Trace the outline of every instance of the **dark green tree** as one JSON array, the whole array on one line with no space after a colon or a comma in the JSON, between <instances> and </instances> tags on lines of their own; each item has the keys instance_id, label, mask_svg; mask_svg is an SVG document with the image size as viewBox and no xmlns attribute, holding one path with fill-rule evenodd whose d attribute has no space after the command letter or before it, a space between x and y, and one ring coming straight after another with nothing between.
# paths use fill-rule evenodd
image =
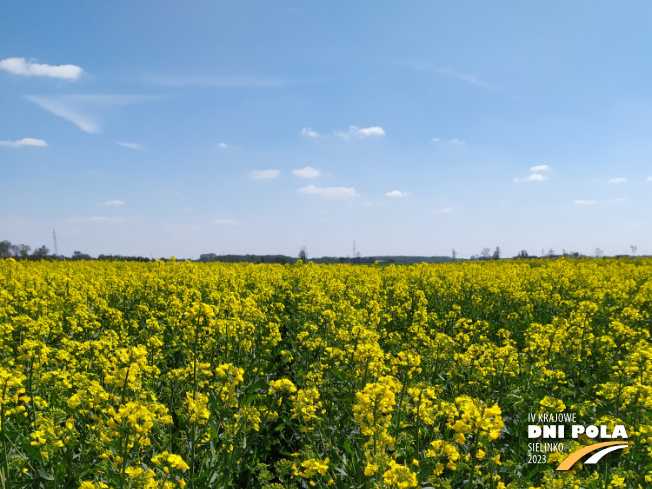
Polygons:
<instances>
[{"instance_id":1,"label":"dark green tree","mask_svg":"<svg viewBox=\"0 0 652 489\"><path fill-rule=\"evenodd\" d=\"M12 256L11 249L12 249L12 245L10 241L6 240L5 240L1 242L0 243L0 258L4 259L9 258Z\"/></svg>"},{"instance_id":2,"label":"dark green tree","mask_svg":"<svg viewBox=\"0 0 652 489\"><path fill-rule=\"evenodd\" d=\"M301 247L298 258L305 264L307 263L308 259L307 251L305 246Z\"/></svg>"},{"instance_id":3,"label":"dark green tree","mask_svg":"<svg viewBox=\"0 0 652 489\"><path fill-rule=\"evenodd\" d=\"M493 256L492 254L492 259L496 260L500 259L501 255L501 252L500 247L497 246L494 251Z\"/></svg>"},{"instance_id":4,"label":"dark green tree","mask_svg":"<svg viewBox=\"0 0 652 489\"><path fill-rule=\"evenodd\" d=\"M26 259L29 257L29 253L31 249L32 248L28 245L22 244L18 245L14 245L11 247L15 250L14 255L15 257L19 257L21 259Z\"/></svg>"},{"instance_id":5,"label":"dark green tree","mask_svg":"<svg viewBox=\"0 0 652 489\"><path fill-rule=\"evenodd\" d=\"M49 249L44 245L34 250L30 257L30 259L35 260L35 261L43 259L47 257L49 253Z\"/></svg>"}]
</instances>

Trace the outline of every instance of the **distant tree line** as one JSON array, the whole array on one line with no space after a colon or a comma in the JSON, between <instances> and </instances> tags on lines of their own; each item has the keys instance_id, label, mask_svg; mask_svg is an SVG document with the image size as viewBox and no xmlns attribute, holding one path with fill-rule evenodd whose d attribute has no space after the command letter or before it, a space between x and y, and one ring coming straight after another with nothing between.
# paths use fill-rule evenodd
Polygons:
<instances>
[{"instance_id":1,"label":"distant tree line","mask_svg":"<svg viewBox=\"0 0 652 489\"><path fill-rule=\"evenodd\" d=\"M237 262L256 263L294 264L298 259L305 263L311 261L316 264L356 264L393 263L397 264L416 263L441 263L453 261L449 256L374 256L364 257L360 256L350 257L343 257L327 256L316 258L309 258L305 249L302 248L297 257L293 257L285 255L260 255L248 254L244 255L232 254L226 254L220 255L213 253L201 254L197 261L202 262L220 262L233 263Z\"/></svg>"},{"instance_id":2,"label":"distant tree line","mask_svg":"<svg viewBox=\"0 0 652 489\"><path fill-rule=\"evenodd\" d=\"M296 262L296 258L283 255L258 255L248 254L244 255L232 254L226 254L220 255L213 253L200 254L198 262L214 262L237 263L243 262L246 263L263 263L286 264L290 264Z\"/></svg>"},{"instance_id":3,"label":"distant tree line","mask_svg":"<svg viewBox=\"0 0 652 489\"><path fill-rule=\"evenodd\" d=\"M8 259L6 258L37 260L45 259L49 254L49 249L45 246L41 246L30 253L31 249L30 245L20 244L12 244L9 240L0 241L0 258Z\"/></svg>"},{"instance_id":4,"label":"distant tree line","mask_svg":"<svg viewBox=\"0 0 652 489\"><path fill-rule=\"evenodd\" d=\"M140 256L106 255L101 254L96 258L76 250L69 258L63 255L56 255L50 254L50 250L44 245L36 249L30 253L31 249L30 245L20 244L12 244L9 240L0 241L0 259L5 259L12 258L18 260L61 260L63 259L75 261L97 260L112 261L133 261L146 262L153 261L153 259ZM167 260L167 258L161 258L161 260Z\"/></svg>"},{"instance_id":5,"label":"distant tree line","mask_svg":"<svg viewBox=\"0 0 652 489\"><path fill-rule=\"evenodd\" d=\"M326 256L318 258L309 258L305 247L302 247L297 258L285 255L225 254L206 253L200 255L199 259L193 261L205 263L211 262L269 264L292 264L300 260L304 263L311 261L316 264L359 264L363 265L380 264L444 263L465 260L457 258L457 253L454 248L450 256L411 256L395 255L373 256L363 257L358 253L351 257L342 257ZM8 240L0 241L0 259L12 258L18 260L58 260L85 261L89 260L150 262L156 259L147 257L106 254L101 254L96 258L80 251L74 251L70 257L50 254L50 250L44 245L32 251L29 245L12 243ZM531 255L525 250L521 250L513 259L531 259L542 258L555 259L563 257L570 258L589 258L578 252L562 250L562 254L556 254L552 247L546 253L543 249L540 256ZM489 247L484 247L478 255L471 255L470 260L500 260L502 256L500 247L496 247L492 253ZM636 257L637 246L631 246L632 255L616 255L615 258ZM596 248L593 258L604 258L604 253L600 248ZM169 258L158 258L162 261L169 261Z\"/></svg>"}]
</instances>

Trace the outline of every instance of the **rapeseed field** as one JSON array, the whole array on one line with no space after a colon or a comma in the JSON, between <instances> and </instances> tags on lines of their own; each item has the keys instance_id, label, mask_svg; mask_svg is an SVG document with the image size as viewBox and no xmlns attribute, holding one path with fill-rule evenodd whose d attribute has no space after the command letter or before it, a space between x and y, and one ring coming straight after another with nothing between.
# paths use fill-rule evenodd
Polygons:
<instances>
[{"instance_id":1,"label":"rapeseed field","mask_svg":"<svg viewBox=\"0 0 652 489\"><path fill-rule=\"evenodd\" d=\"M652 259L494 261L405 266L199 264L188 262L20 262L0 260L0 488L98 489L155 488L423 488L643 488L652 485L652 345L650 338L652 303ZM575 424L605 426L608 434L621 425L628 436L618 438L628 445L593 464L578 462L568 471L555 470L568 454L593 443L614 440L582 434L572 439L569 424L564 439L529 437L529 426L563 413L576 416ZM532 443L563 444L563 450L532 449Z\"/></svg>"}]
</instances>

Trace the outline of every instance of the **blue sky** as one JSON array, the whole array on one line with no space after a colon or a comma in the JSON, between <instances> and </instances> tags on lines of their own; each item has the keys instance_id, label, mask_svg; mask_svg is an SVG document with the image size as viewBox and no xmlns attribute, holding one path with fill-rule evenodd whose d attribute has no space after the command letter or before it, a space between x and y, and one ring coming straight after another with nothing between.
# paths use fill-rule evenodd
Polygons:
<instances>
[{"instance_id":1,"label":"blue sky","mask_svg":"<svg viewBox=\"0 0 652 489\"><path fill-rule=\"evenodd\" d=\"M453 247L462 258L499 245L504 256L553 250L625 254L635 244L638 254L652 254L652 8L649 2L590 1L511 2L227 1L142 1L2 2L0 12L0 239L52 248L52 229L56 229L60 253L118 254L196 258L202 253L296 254L305 245L309 256L351 256L353 240L360 254L450 255Z\"/></svg>"}]
</instances>

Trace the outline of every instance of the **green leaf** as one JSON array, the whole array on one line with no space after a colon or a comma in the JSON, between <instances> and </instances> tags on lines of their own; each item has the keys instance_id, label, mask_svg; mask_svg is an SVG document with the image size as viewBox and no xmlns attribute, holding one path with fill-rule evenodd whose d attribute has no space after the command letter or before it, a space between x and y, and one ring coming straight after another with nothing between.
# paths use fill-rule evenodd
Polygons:
<instances>
[{"instance_id":1,"label":"green leaf","mask_svg":"<svg viewBox=\"0 0 652 489\"><path fill-rule=\"evenodd\" d=\"M50 474L46 472L45 472L43 468L39 468L38 471L39 476L43 479L51 481L54 480L54 477Z\"/></svg>"},{"instance_id":2,"label":"green leaf","mask_svg":"<svg viewBox=\"0 0 652 489\"><path fill-rule=\"evenodd\" d=\"M349 443L345 441L343 444L343 446L347 453L353 458L355 457L354 452L352 451Z\"/></svg>"}]
</instances>

